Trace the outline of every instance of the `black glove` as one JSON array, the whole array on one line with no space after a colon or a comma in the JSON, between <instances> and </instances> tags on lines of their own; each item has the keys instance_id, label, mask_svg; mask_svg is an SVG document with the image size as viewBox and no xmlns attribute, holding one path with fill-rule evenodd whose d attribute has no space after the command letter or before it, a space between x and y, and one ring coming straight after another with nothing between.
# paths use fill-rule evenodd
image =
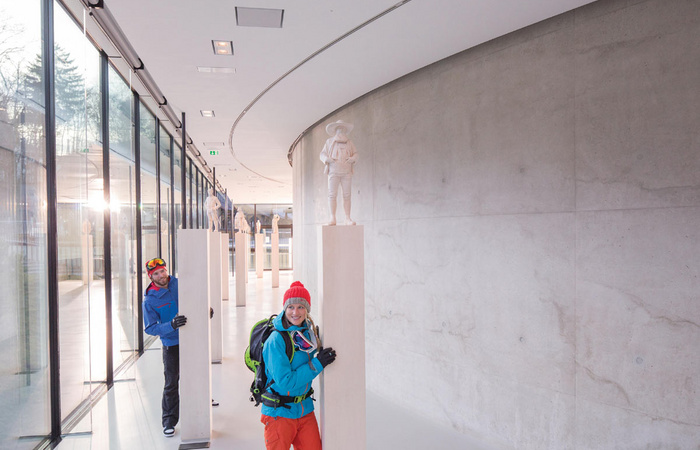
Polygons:
<instances>
[{"instance_id":1,"label":"black glove","mask_svg":"<svg viewBox=\"0 0 700 450\"><path fill-rule=\"evenodd\" d=\"M178 315L173 318L171 322L171 326L175 329L185 325L187 323L187 319L186 316L182 315Z\"/></svg>"},{"instance_id":2,"label":"black glove","mask_svg":"<svg viewBox=\"0 0 700 450\"><path fill-rule=\"evenodd\" d=\"M213 308L211 306L210 308L210 319L213 318L214 314Z\"/></svg>"},{"instance_id":3,"label":"black glove","mask_svg":"<svg viewBox=\"0 0 700 450\"><path fill-rule=\"evenodd\" d=\"M317 358L324 368L328 365L335 361L336 357L336 352L330 347L327 348L321 348L318 353Z\"/></svg>"}]
</instances>

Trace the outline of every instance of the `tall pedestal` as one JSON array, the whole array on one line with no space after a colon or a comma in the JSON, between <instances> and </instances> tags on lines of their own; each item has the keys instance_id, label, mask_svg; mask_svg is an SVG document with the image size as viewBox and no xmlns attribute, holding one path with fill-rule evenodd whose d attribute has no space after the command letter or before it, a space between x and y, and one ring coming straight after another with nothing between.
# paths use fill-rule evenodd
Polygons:
<instances>
[{"instance_id":1,"label":"tall pedestal","mask_svg":"<svg viewBox=\"0 0 700 450\"><path fill-rule=\"evenodd\" d=\"M209 448L212 432L211 389L211 352L209 306L210 289L210 276L209 272L210 260L209 252L212 235L208 230L190 229L182 229L177 231L179 280L179 312L188 318L187 324L179 329L180 385L180 400L181 448Z\"/></svg>"},{"instance_id":2,"label":"tall pedestal","mask_svg":"<svg viewBox=\"0 0 700 450\"><path fill-rule=\"evenodd\" d=\"M210 269L209 274L210 297L209 301L214 314L211 320L211 363L221 363L223 356L223 337L222 330L223 326L222 313L222 248L221 244L222 238L222 233L215 231L210 231L211 235L209 241L209 265Z\"/></svg>"},{"instance_id":3,"label":"tall pedestal","mask_svg":"<svg viewBox=\"0 0 700 450\"><path fill-rule=\"evenodd\" d=\"M236 295L236 306L246 306L246 282L247 278L245 258L247 253L245 249L246 238L245 237L245 233L241 232L235 232L235 273Z\"/></svg>"},{"instance_id":4,"label":"tall pedestal","mask_svg":"<svg viewBox=\"0 0 700 450\"><path fill-rule=\"evenodd\" d=\"M81 240L82 279L83 285L90 284L94 275L94 263L93 236L88 234L83 234Z\"/></svg>"},{"instance_id":5,"label":"tall pedestal","mask_svg":"<svg viewBox=\"0 0 700 450\"><path fill-rule=\"evenodd\" d=\"M245 282L248 283L249 272L250 254L250 234L246 233L244 234L245 238Z\"/></svg>"},{"instance_id":6,"label":"tall pedestal","mask_svg":"<svg viewBox=\"0 0 700 450\"><path fill-rule=\"evenodd\" d=\"M229 283L230 279L229 275L230 271L229 256L229 233L221 233L221 263L222 271L221 269L222 279L222 300L228 301L230 296L229 291Z\"/></svg>"},{"instance_id":7,"label":"tall pedestal","mask_svg":"<svg viewBox=\"0 0 700 450\"><path fill-rule=\"evenodd\" d=\"M279 233L272 233L271 238L271 270L272 274L271 278L272 282L272 288L276 288L279 287Z\"/></svg>"},{"instance_id":8,"label":"tall pedestal","mask_svg":"<svg viewBox=\"0 0 700 450\"><path fill-rule=\"evenodd\" d=\"M256 272L257 278L262 278L263 276L265 251L264 250L264 234L258 232L255 236L255 250Z\"/></svg>"},{"instance_id":9,"label":"tall pedestal","mask_svg":"<svg viewBox=\"0 0 700 450\"><path fill-rule=\"evenodd\" d=\"M364 231L362 226L323 226L320 235L322 241L320 245L319 304L321 335L323 345L332 347L337 351L338 359L321 373L320 380L320 417L323 448L337 450L366 450L365 356L364 297Z\"/></svg>"}]
</instances>

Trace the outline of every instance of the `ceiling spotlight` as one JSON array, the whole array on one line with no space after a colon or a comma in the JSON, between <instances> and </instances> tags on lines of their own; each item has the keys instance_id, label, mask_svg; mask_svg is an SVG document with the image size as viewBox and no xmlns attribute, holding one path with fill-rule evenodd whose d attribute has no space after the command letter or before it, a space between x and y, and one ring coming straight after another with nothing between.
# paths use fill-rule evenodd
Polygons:
<instances>
[{"instance_id":1,"label":"ceiling spotlight","mask_svg":"<svg viewBox=\"0 0 700 450\"><path fill-rule=\"evenodd\" d=\"M203 117L215 117L214 111L212 110L201 110L200 112Z\"/></svg>"},{"instance_id":2,"label":"ceiling spotlight","mask_svg":"<svg viewBox=\"0 0 700 450\"><path fill-rule=\"evenodd\" d=\"M232 41L224 41L212 40L213 50L216 55L228 55L233 56L233 50Z\"/></svg>"}]
</instances>

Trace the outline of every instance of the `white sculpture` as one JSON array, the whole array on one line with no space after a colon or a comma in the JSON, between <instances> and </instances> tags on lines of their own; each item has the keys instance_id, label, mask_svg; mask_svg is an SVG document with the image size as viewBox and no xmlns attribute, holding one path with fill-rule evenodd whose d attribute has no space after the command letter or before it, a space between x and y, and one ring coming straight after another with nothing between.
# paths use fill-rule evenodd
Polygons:
<instances>
[{"instance_id":1,"label":"white sculpture","mask_svg":"<svg viewBox=\"0 0 700 450\"><path fill-rule=\"evenodd\" d=\"M278 233L278 223L280 219L279 215L278 214L274 214L272 221L272 233Z\"/></svg>"},{"instance_id":2,"label":"white sculpture","mask_svg":"<svg viewBox=\"0 0 700 450\"><path fill-rule=\"evenodd\" d=\"M261 224L260 220L257 220L256 225L256 233L259 234L260 234L261 226Z\"/></svg>"},{"instance_id":3,"label":"white sculpture","mask_svg":"<svg viewBox=\"0 0 700 450\"><path fill-rule=\"evenodd\" d=\"M239 209L235 216L235 228L239 231L245 233L249 232L250 228L245 218L243 211Z\"/></svg>"},{"instance_id":4,"label":"white sculpture","mask_svg":"<svg viewBox=\"0 0 700 450\"><path fill-rule=\"evenodd\" d=\"M217 197L214 195L214 191L210 188L208 191L209 195L205 201L204 205L207 212L209 223L209 229L213 231L220 230L220 226L218 210L221 208L221 204Z\"/></svg>"},{"instance_id":5,"label":"white sculpture","mask_svg":"<svg viewBox=\"0 0 700 450\"><path fill-rule=\"evenodd\" d=\"M92 225L90 221L86 219L83 222L82 226L82 230L83 234L91 234L92 230Z\"/></svg>"},{"instance_id":6,"label":"white sculpture","mask_svg":"<svg viewBox=\"0 0 700 450\"><path fill-rule=\"evenodd\" d=\"M320 159L324 164L324 173L328 175L328 188L331 219L328 225L336 225L336 215L338 187L342 185L343 197L343 203L347 225L356 225L350 216L351 208L351 184L354 167L358 157L354 146L347 136L352 130L355 125L338 120L326 126L326 131L331 137L327 139L320 155Z\"/></svg>"}]
</instances>

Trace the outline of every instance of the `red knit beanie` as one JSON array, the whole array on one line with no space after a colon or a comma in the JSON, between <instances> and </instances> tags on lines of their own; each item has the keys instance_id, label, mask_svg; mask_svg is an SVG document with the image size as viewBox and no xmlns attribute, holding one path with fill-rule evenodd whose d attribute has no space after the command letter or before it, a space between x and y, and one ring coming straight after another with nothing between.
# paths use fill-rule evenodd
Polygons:
<instances>
[{"instance_id":1,"label":"red knit beanie","mask_svg":"<svg viewBox=\"0 0 700 450\"><path fill-rule=\"evenodd\" d=\"M310 295L308 291L300 281L296 281L291 284L289 289L284 293L283 308L285 309L291 304L302 304L306 308L307 312L310 312Z\"/></svg>"}]
</instances>

